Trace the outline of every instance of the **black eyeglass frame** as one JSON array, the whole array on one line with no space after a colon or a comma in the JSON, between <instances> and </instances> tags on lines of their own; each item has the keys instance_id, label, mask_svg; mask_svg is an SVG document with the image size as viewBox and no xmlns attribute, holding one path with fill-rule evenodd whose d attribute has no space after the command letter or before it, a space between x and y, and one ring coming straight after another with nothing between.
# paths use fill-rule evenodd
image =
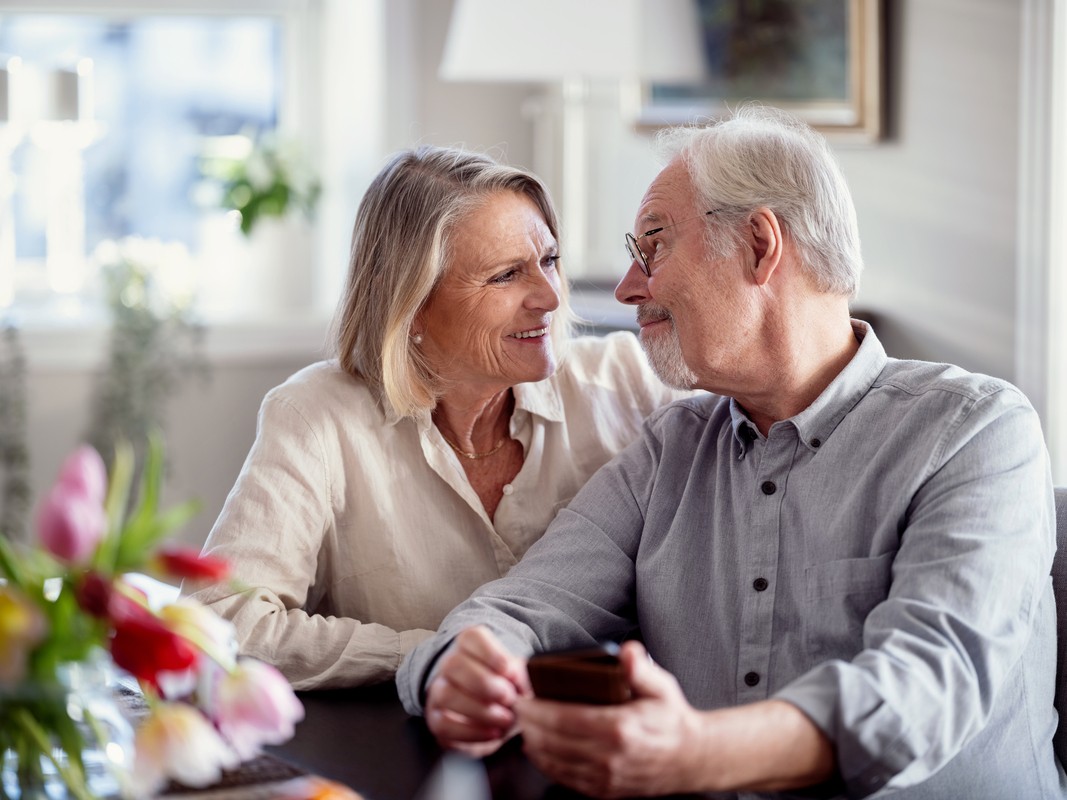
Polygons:
<instances>
[{"instance_id":1,"label":"black eyeglass frame","mask_svg":"<svg viewBox=\"0 0 1067 800\"><path fill-rule=\"evenodd\" d=\"M701 219L723 210L723 208L716 208L696 217L688 218L672 224L655 228L636 236L628 232L625 235L626 248L632 260L637 262L646 278L651 278L651 269L645 254L638 244L638 240L695 219Z\"/></svg>"}]
</instances>

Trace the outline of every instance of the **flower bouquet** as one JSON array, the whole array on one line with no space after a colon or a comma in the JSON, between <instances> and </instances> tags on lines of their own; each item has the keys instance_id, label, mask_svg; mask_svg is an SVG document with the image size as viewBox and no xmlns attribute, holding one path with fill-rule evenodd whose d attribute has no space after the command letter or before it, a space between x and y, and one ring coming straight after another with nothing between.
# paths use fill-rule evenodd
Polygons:
<instances>
[{"instance_id":1,"label":"flower bouquet","mask_svg":"<svg viewBox=\"0 0 1067 800\"><path fill-rule=\"evenodd\" d=\"M233 627L188 598L157 606L135 586L137 571L175 578L219 581L227 577L227 565L188 548L163 545L164 536L190 519L196 506L186 503L162 512L158 510L163 450L156 439L149 448L136 503L130 502L135 460L128 444L118 447L109 481L98 451L84 445L65 460L54 487L39 506L36 521L37 543L21 550L0 536L0 754L3 758L0 798L65 795L84 800L105 794L133 797L150 796L170 779L194 787L216 782L223 771L257 754L262 746L288 740L304 711L286 680L272 666L237 658ZM103 679L125 672L125 685L138 684L148 707L134 734L112 700L122 685Z\"/></svg>"}]
</instances>

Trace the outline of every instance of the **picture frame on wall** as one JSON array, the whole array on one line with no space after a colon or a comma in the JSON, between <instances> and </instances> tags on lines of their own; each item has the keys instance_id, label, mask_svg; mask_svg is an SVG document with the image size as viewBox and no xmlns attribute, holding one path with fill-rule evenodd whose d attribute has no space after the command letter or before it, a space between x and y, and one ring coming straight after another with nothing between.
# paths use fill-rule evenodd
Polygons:
<instances>
[{"instance_id":1,"label":"picture frame on wall","mask_svg":"<svg viewBox=\"0 0 1067 800\"><path fill-rule=\"evenodd\" d=\"M685 83L649 83L645 87L638 127L649 129L712 118L749 100L789 110L835 141L876 142L883 134L883 0L692 0L696 5L704 67L702 80Z\"/></svg>"}]
</instances>

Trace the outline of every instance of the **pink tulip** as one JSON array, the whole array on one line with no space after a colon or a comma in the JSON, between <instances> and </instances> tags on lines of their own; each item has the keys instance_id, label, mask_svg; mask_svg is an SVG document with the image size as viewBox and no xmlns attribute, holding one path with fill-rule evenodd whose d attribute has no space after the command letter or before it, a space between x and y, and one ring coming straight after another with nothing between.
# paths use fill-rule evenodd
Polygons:
<instances>
[{"instance_id":1,"label":"pink tulip","mask_svg":"<svg viewBox=\"0 0 1067 800\"><path fill-rule=\"evenodd\" d=\"M242 760L255 756L263 745L282 743L293 736L295 723L304 718L304 710L288 682L276 668L258 661L248 659L239 661L233 671L222 676L215 688L212 706L214 720L220 732Z\"/></svg>"},{"instance_id":2,"label":"pink tulip","mask_svg":"<svg viewBox=\"0 0 1067 800\"><path fill-rule=\"evenodd\" d=\"M206 786L218 781L223 769L229 769L240 763L235 754L221 738L208 719L194 707L183 703L160 703L155 705L147 718L138 726L135 738L135 757L133 781L137 796L153 796L169 777L190 787Z\"/></svg>"},{"instance_id":3,"label":"pink tulip","mask_svg":"<svg viewBox=\"0 0 1067 800\"><path fill-rule=\"evenodd\" d=\"M75 490L59 482L50 492L39 507L37 515L37 533L44 547L53 555L65 562L73 564L83 564L90 558L104 535L107 527L107 517L102 504L97 500L88 498L79 488Z\"/></svg>"},{"instance_id":4,"label":"pink tulip","mask_svg":"<svg viewBox=\"0 0 1067 800\"><path fill-rule=\"evenodd\" d=\"M80 495L89 501L101 506L104 506L107 490L107 473L103 459L92 446L82 445L68 456L61 467L57 480L57 486L62 485L72 494Z\"/></svg>"}]
</instances>

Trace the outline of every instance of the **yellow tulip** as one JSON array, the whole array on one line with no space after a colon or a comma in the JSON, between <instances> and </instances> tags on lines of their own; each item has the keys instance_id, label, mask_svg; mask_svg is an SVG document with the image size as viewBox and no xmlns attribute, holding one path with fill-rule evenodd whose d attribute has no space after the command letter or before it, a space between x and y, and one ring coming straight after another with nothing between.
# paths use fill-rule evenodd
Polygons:
<instances>
[{"instance_id":1,"label":"yellow tulip","mask_svg":"<svg viewBox=\"0 0 1067 800\"><path fill-rule=\"evenodd\" d=\"M20 591L12 586L0 585L0 686L12 686L20 682L25 675L29 654L46 637L48 624L43 612Z\"/></svg>"}]
</instances>

